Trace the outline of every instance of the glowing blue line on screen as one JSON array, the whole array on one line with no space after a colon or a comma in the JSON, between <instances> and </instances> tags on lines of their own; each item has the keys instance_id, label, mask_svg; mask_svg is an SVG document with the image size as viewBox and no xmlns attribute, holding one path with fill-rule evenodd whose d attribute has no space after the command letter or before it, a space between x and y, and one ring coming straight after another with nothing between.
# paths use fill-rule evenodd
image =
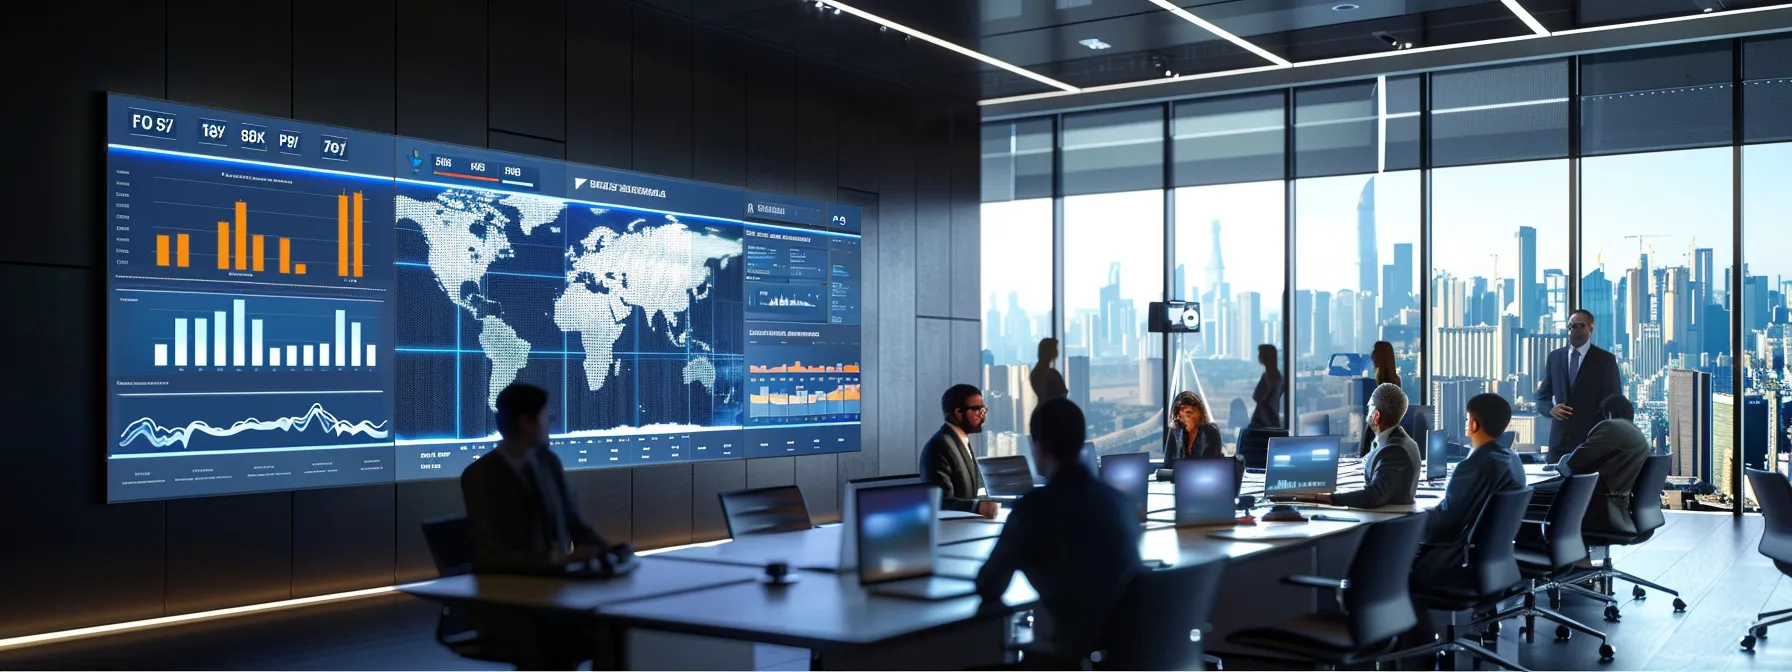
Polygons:
<instances>
[{"instance_id":1,"label":"glowing blue line on screen","mask_svg":"<svg viewBox=\"0 0 1792 672\"><path fill-rule=\"evenodd\" d=\"M565 280L565 275L536 274L498 271L488 271L485 274L490 275L520 277L553 280ZM420 262L396 262L397 266L403 267L430 268L429 264Z\"/></svg>"},{"instance_id":2,"label":"glowing blue line on screen","mask_svg":"<svg viewBox=\"0 0 1792 672\"><path fill-rule=\"evenodd\" d=\"M321 404L314 403L304 415L293 417L287 417L264 421L253 418L237 421L227 428L216 428L203 421L194 421L182 427L167 428L146 417L128 424L118 443L119 447L127 447L140 436L156 448L164 448L177 443L185 448L196 432L215 437L227 437L250 431L307 431L315 420L324 431L337 435L361 435L383 440L389 436L385 421L374 423L367 421L352 423L339 419L324 409Z\"/></svg>"},{"instance_id":3,"label":"glowing blue line on screen","mask_svg":"<svg viewBox=\"0 0 1792 672\"><path fill-rule=\"evenodd\" d=\"M697 219L730 224L738 226L748 224L744 221L729 218L661 210L636 206L605 203L572 198L563 199L569 205L576 204L602 207L608 209L616 209L647 214L656 214L676 217Z\"/></svg>"},{"instance_id":4,"label":"glowing blue line on screen","mask_svg":"<svg viewBox=\"0 0 1792 672\"><path fill-rule=\"evenodd\" d=\"M257 166L290 171L333 175L385 182L390 182L393 178L389 176L381 176L334 170L282 164L252 160L220 157L167 150L114 144L108 144L108 148L112 150L146 153L205 162L215 162Z\"/></svg>"},{"instance_id":5,"label":"glowing blue line on screen","mask_svg":"<svg viewBox=\"0 0 1792 672\"><path fill-rule=\"evenodd\" d=\"M754 221L746 223L751 227L777 229L799 233L855 239L862 239L862 235L828 230L812 229L792 227Z\"/></svg>"}]
</instances>

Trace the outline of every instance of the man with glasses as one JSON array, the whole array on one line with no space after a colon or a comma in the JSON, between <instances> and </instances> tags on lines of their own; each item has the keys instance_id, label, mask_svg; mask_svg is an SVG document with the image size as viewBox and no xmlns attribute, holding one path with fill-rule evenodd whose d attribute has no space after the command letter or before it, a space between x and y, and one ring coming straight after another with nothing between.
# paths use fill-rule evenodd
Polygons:
<instances>
[{"instance_id":1,"label":"man with glasses","mask_svg":"<svg viewBox=\"0 0 1792 672\"><path fill-rule=\"evenodd\" d=\"M1618 365L1613 354L1590 343L1595 322L1593 314L1585 309L1577 309L1570 314L1568 325L1569 346L1552 351L1547 358L1547 371L1540 384L1536 397L1538 410L1547 412L1553 420L1548 444L1551 463L1557 462L1584 443L1591 428L1602 419L1597 411L1599 404L1608 396L1622 394L1622 384Z\"/></svg>"},{"instance_id":2,"label":"man with glasses","mask_svg":"<svg viewBox=\"0 0 1792 672\"><path fill-rule=\"evenodd\" d=\"M949 388L942 397L941 404L945 422L923 447L919 456L919 472L924 481L937 484L942 488L942 509L977 513L987 518L995 518L999 508L995 502L980 498L978 494L983 487L982 479L969 446L969 435L979 433L987 415L980 390L973 385L959 384Z\"/></svg>"}]
</instances>

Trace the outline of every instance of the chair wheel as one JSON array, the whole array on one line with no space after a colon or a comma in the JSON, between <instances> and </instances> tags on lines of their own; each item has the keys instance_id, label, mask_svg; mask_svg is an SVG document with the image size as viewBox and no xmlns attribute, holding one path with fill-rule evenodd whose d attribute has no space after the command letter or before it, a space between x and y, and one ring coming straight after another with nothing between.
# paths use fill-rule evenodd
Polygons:
<instances>
[{"instance_id":1,"label":"chair wheel","mask_svg":"<svg viewBox=\"0 0 1792 672\"><path fill-rule=\"evenodd\" d=\"M1602 644L1599 648L1600 662L1605 663L1611 662L1615 656L1615 648L1608 644Z\"/></svg>"},{"instance_id":2,"label":"chair wheel","mask_svg":"<svg viewBox=\"0 0 1792 672\"><path fill-rule=\"evenodd\" d=\"M1608 622L1617 622L1621 617L1621 611L1614 605L1608 605L1604 610L1604 619Z\"/></svg>"},{"instance_id":3,"label":"chair wheel","mask_svg":"<svg viewBox=\"0 0 1792 672\"><path fill-rule=\"evenodd\" d=\"M1758 639L1766 639L1768 635L1768 628L1765 626L1759 626L1752 629L1750 635Z\"/></svg>"},{"instance_id":4,"label":"chair wheel","mask_svg":"<svg viewBox=\"0 0 1792 672\"><path fill-rule=\"evenodd\" d=\"M1632 594L1634 598L1641 600L1647 598L1647 592L1642 586L1633 586Z\"/></svg>"},{"instance_id":5,"label":"chair wheel","mask_svg":"<svg viewBox=\"0 0 1792 672\"><path fill-rule=\"evenodd\" d=\"M1556 639L1558 641L1567 641L1571 639L1573 632L1571 629L1565 626L1558 626L1555 633Z\"/></svg>"},{"instance_id":6,"label":"chair wheel","mask_svg":"<svg viewBox=\"0 0 1792 672\"><path fill-rule=\"evenodd\" d=\"M1673 603L1674 611L1677 612L1685 612L1687 605L1682 598L1676 598Z\"/></svg>"},{"instance_id":7,"label":"chair wheel","mask_svg":"<svg viewBox=\"0 0 1792 672\"><path fill-rule=\"evenodd\" d=\"M1520 626L1518 634L1521 639L1527 643L1534 642L1534 637L1530 627Z\"/></svg>"},{"instance_id":8,"label":"chair wheel","mask_svg":"<svg viewBox=\"0 0 1792 672\"><path fill-rule=\"evenodd\" d=\"M1740 646L1745 652L1754 653L1757 638L1752 635L1746 635L1741 638Z\"/></svg>"}]
</instances>

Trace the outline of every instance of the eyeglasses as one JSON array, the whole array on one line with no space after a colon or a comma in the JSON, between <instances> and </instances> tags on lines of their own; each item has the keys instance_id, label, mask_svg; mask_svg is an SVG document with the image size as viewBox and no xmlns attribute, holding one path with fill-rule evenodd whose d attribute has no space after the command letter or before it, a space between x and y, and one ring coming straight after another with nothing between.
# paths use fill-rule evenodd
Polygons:
<instances>
[{"instance_id":1,"label":"eyeglasses","mask_svg":"<svg viewBox=\"0 0 1792 672\"><path fill-rule=\"evenodd\" d=\"M1571 323L1568 324L1568 329L1572 331L1583 330L1589 330L1592 326L1580 323Z\"/></svg>"},{"instance_id":2,"label":"eyeglasses","mask_svg":"<svg viewBox=\"0 0 1792 672\"><path fill-rule=\"evenodd\" d=\"M960 410L969 413L987 412L987 406L978 405L976 406L969 406L961 407Z\"/></svg>"}]
</instances>

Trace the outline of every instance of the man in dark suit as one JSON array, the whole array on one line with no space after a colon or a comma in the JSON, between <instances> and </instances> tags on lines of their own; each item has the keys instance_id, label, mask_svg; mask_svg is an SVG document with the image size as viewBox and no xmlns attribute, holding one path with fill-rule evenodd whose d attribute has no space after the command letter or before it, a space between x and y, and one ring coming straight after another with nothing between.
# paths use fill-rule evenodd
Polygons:
<instances>
[{"instance_id":1,"label":"man in dark suit","mask_svg":"<svg viewBox=\"0 0 1792 672\"><path fill-rule=\"evenodd\" d=\"M1568 324L1569 346L1550 352L1547 361L1547 371L1536 394L1538 410L1546 410L1553 420L1548 446L1552 462L1559 462L1562 456L1579 447L1599 418L1595 410L1598 404L1608 396L1622 393L1622 384L1618 365L1613 354L1590 343L1594 322L1593 314L1583 308L1571 312Z\"/></svg>"},{"instance_id":2,"label":"man in dark suit","mask_svg":"<svg viewBox=\"0 0 1792 672\"><path fill-rule=\"evenodd\" d=\"M1034 460L1049 481L1016 501L993 551L977 575L976 584L985 604L998 609L1015 571L1023 572L1039 596L1041 607L1034 641L1051 653L1041 670L1056 664L1069 665L1098 648L1108 618L1121 599L1132 576L1143 570L1138 548L1142 530L1132 500L1092 475L1082 457L1087 422L1081 410L1066 397L1041 402L1029 420Z\"/></svg>"},{"instance_id":3,"label":"man in dark suit","mask_svg":"<svg viewBox=\"0 0 1792 672\"><path fill-rule=\"evenodd\" d=\"M580 514L559 458L547 448L551 421L547 393L539 387L518 383L505 388L496 398L498 428L503 437L498 446L464 469L460 481L474 548L474 572L482 573L555 575L564 573L567 562L590 558L609 550L605 542ZM599 648L596 625L569 616L508 610L479 604L468 613L479 636L506 652L515 652L520 669L574 669L584 660L592 659Z\"/></svg>"},{"instance_id":4,"label":"man in dark suit","mask_svg":"<svg viewBox=\"0 0 1792 672\"><path fill-rule=\"evenodd\" d=\"M1361 490L1339 493L1312 495L1312 499L1320 503L1357 508L1373 508L1414 502L1419 478L1420 453L1416 442L1399 423L1406 415L1408 401L1400 386L1383 382L1372 391L1367 420L1375 432L1374 447L1364 459L1364 471L1367 476L1365 487Z\"/></svg>"},{"instance_id":5,"label":"man in dark suit","mask_svg":"<svg viewBox=\"0 0 1792 672\"><path fill-rule=\"evenodd\" d=\"M1558 465L1558 472L1564 477L1582 474L1598 474L1598 480L1583 522L1584 530L1620 534L1635 534L1636 530L1632 516L1632 490L1651 451L1648 439L1634 424L1634 405L1622 395L1610 395L1600 403L1599 412L1602 419L1590 432L1579 448L1564 457ZM1535 485L1532 508L1545 507L1551 503L1560 486L1560 480Z\"/></svg>"},{"instance_id":6,"label":"man in dark suit","mask_svg":"<svg viewBox=\"0 0 1792 672\"><path fill-rule=\"evenodd\" d=\"M1525 486L1523 466L1517 455L1496 441L1510 424L1512 413L1510 403L1496 394L1484 393L1471 398L1467 404L1467 434L1476 447L1456 468L1450 479L1443 500L1428 513L1425 540L1411 576L1412 585L1467 587L1473 586L1473 568L1464 566L1470 532L1486 504L1497 493Z\"/></svg>"},{"instance_id":7,"label":"man in dark suit","mask_svg":"<svg viewBox=\"0 0 1792 672\"><path fill-rule=\"evenodd\" d=\"M980 390L971 384L957 384L948 389L942 397L941 404L945 422L923 447L919 455L919 473L925 482L938 484L942 490L942 509L977 513L993 519L1000 509L995 502L979 498L978 492L983 488L982 478L969 445L969 435L979 433L987 413Z\"/></svg>"}]
</instances>

